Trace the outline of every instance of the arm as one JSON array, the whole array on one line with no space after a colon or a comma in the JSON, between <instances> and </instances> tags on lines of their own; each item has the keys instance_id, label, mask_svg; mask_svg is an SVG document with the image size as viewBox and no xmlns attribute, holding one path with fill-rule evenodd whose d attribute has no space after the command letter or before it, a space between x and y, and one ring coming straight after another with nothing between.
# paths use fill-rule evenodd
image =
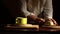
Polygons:
<instances>
[{"instance_id":1,"label":"arm","mask_svg":"<svg viewBox=\"0 0 60 34\"><path fill-rule=\"evenodd\" d=\"M36 14L31 13L28 11L27 10L27 5L26 0L20 0L22 4L21 11L22 9L22 11L25 15L27 17L32 20L34 20L38 17L34 15Z\"/></svg>"},{"instance_id":2,"label":"arm","mask_svg":"<svg viewBox=\"0 0 60 34\"><path fill-rule=\"evenodd\" d=\"M26 15L25 16L31 15L29 14L31 13L27 11L27 7L26 0L20 0L22 4L21 7L22 12Z\"/></svg>"},{"instance_id":3,"label":"arm","mask_svg":"<svg viewBox=\"0 0 60 34\"><path fill-rule=\"evenodd\" d=\"M52 0L46 0L46 2L44 6L44 15L45 19L50 18L54 17L53 16L53 9L52 4Z\"/></svg>"},{"instance_id":4,"label":"arm","mask_svg":"<svg viewBox=\"0 0 60 34\"><path fill-rule=\"evenodd\" d=\"M22 4L21 11L22 9L22 11L28 19L35 21L42 21L42 20L38 18L35 14L28 11L27 12L27 7L26 0L20 0Z\"/></svg>"},{"instance_id":5,"label":"arm","mask_svg":"<svg viewBox=\"0 0 60 34\"><path fill-rule=\"evenodd\" d=\"M53 18L53 9L52 4L52 0L46 0L46 2L44 6L44 17L46 21L47 21L47 20L51 22L52 21L56 26L57 24L57 23Z\"/></svg>"}]
</instances>

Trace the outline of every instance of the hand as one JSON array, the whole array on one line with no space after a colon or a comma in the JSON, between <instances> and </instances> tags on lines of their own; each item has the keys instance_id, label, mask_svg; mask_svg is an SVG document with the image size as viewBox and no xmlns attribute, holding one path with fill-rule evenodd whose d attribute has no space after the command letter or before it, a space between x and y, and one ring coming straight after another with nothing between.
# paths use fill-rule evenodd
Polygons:
<instances>
[{"instance_id":1,"label":"hand","mask_svg":"<svg viewBox=\"0 0 60 34\"><path fill-rule=\"evenodd\" d=\"M42 18L38 18L38 17L34 15L30 15L26 18L28 18L28 20L32 21L30 20L37 22L37 24L40 24L45 22L46 21Z\"/></svg>"},{"instance_id":2,"label":"hand","mask_svg":"<svg viewBox=\"0 0 60 34\"><path fill-rule=\"evenodd\" d=\"M42 18L37 18L36 21L38 21L40 23L44 23L46 21Z\"/></svg>"},{"instance_id":3,"label":"hand","mask_svg":"<svg viewBox=\"0 0 60 34\"><path fill-rule=\"evenodd\" d=\"M26 17L29 18L27 19L34 21L36 20L37 16L33 15L30 15Z\"/></svg>"},{"instance_id":4,"label":"hand","mask_svg":"<svg viewBox=\"0 0 60 34\"><path fill-rule=\"evenodd\" d=\"M47 21L52 21L54 24L55 25L57 26L58 25L56 21L54 19L48 18Z\"/></svg>"},{"instance_id":5,"label":"hand","mask_svg":"<svg viewBox=\"0 0 60 34\"><path fill-rule=\"evenodd\" d=\"M58 26L57 22L53 19L50 20L52 20L54 24Z\"/></svg>"}]
</instances>

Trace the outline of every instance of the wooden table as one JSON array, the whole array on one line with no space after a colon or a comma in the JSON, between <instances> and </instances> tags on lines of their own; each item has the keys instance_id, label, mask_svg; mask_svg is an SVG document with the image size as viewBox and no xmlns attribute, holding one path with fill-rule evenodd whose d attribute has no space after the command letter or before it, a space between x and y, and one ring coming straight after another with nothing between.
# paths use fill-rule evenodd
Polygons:
<instances>
[{"instance_id":1,"label":"wooden table","mask_svg":"<svg viewBox=\"0 0 60 34\"><path fill-rule=\"evenodd\" d=\"M40 27L39 31L49 31L53 32L60 31L60 26L43 26L45 27Z\"/></svg>"},{"instance_id":2,"label":"wooden table","mask_svg":"<svg viewBox=\"0 0 60 34\"><path fill-rule=\"evenodd\" d=\"M48 27L46 26L46 27L39 27L39 25L31 25L32 24L22 25L22 26L6 26L6 27L4 27L4 30L6 30L6 31L53 31L53 32L60 31L60 26L50 26ZM51 27L53 27L52 29ZM55 27L55 28L54 28Z\"/></svg>"},{"instance_id":3,"label":"wooden table","mask_svg":"<svg viewBox=\"0 0 60 34\"><path fill-rule=\"evenodd\" d=\"M26 24L27 25L23 25L13 26L8 25L4 27L4 30L11 31L38 31L39 27L39 25L38 25Z\"/></svg>"}]
</instances>

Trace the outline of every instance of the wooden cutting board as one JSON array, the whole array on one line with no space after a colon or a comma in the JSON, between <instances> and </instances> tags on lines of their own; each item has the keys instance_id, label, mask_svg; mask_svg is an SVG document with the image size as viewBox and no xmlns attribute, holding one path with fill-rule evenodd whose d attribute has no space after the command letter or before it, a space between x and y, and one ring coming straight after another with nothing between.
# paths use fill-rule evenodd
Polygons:
<instances>
[{"instance_id":1,"label":"wooden cutting board","mask_svg":"<svg viewBox=\"0 0 60 34\"><path fill-rule=\"evenodd\" d=\"M60 29L60 26L41 26L47 28L52 28L57 29L55 28Z\"/></svg>"},{"instance_id":2,"label":"wooden cutting board","mask_svg":"<svg viewBox=\"0 0 60 34\"><path fill-rule=\"evenodd\" d=\"M39 25L34 25L30 24L22 25L16 25L12 26L8 24L8 25L4 27L11 28L39 28Z\"/></svg>"}]
</instances>

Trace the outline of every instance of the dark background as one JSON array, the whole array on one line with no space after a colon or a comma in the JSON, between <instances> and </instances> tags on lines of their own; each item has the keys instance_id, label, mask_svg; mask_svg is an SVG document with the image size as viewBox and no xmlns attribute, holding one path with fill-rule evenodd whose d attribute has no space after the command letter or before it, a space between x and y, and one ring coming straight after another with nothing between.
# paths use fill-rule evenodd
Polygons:
<instances>
[{"instance_id":1,"label":"dark background","mask_svg":"<svg viewBox=\"0 0 60 34\"><path fill-rule=\"evenodd\" d=\"M17 8L18 8L17 5L19 4L15 3L18 1L16 0L1 0L0 3L0 24L14 24L15 22L15 18L19 15L18 12L19 12ZM59 8L60 8L59 4L59 0L53 0L53 8L54 12L53 13L53 17L58 23L60 26L60 20L59 22L60 18L60 14L59 10L60 12Z\"/></svg>"}]
</instances>

